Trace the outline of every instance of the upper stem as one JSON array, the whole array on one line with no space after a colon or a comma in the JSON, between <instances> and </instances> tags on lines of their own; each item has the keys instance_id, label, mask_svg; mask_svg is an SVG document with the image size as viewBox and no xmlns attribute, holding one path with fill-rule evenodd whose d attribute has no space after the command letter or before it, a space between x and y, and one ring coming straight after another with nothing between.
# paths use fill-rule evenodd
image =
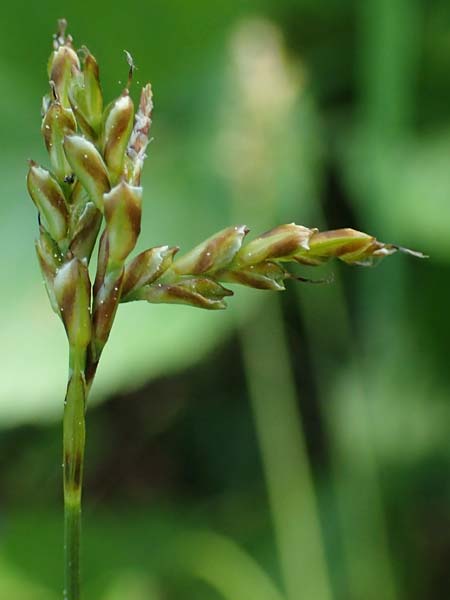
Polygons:
<instances>
[{"instance_id":1,"label":"upper stem","mask_svg":"<svg viewBox=\"0 0 450 600\"><path fill-rule=\"evenodd\" d=\"M87 392L84 372L86 361L86 348L71 347L69 362L69 378L64 408L63 425L63 459L64 481L65 531L65 544L64 548L65 562L65 589L64 596L65 600L80 600L80 541L82 482L85 442L85 409Z\"/></svg>"}]
</instances>

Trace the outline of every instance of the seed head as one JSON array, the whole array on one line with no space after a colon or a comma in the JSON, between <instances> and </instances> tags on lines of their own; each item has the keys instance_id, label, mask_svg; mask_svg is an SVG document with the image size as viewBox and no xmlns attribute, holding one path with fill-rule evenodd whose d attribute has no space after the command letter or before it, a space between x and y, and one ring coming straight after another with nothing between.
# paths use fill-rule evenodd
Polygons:
<instances>
[{"instance_id":1,"label":"seed head","mask_svg":"<svg viewBox=\"0 0 450 600\"><path fill-rule=\"evenodd\" d=\"M78 178L88 193L92 201L96 204L100 211L103 211L103 195L110 190L110 181L107 168L100 153L92 142L81 136L77 135L69 135L64 138L64 148L65 154L72 170Z\"/></svg>"},{"instance_id":2,"label":"seed head","mask_svg":"<svg viewBox=\"0 0 450 600\"><path fill-rule=\"evenodd\" d=\"M102 215L93 202L88 202L85 206L77 221L76 225L71 236L70 251L82 261L89 262L98 234L101 225Z\"/></svg>"},{"instance_id":3,"label":"seed head","mask_svg":"<svg viewBox=\"0 0 450 600\"><path fill-rule=\"evenodd\" d=\"M112 182L115 184L123 173L125 158L125 153L133 126L134 108L133 104L127 89L122 94L112 105L108 112L104 127L104 145L103 150L106 164L109 170Z\"/></svg>"},{"instance_id":4,"label":"seed head","mask_svg":"<svg viewBox=\"0 0 450 600\"><path fill-rule=\"evenodd\" d=\"M74 257L59 268L54 279L54 288L55 296L67 334L69 342L72 347L84 348L89 344L91 337L91 320L90 309L91 289L87 267L78 258Z\"/></svg>"},{"instance_id":5,"label":"seed head","mask_svg":"<svg viewBox=\"0 0 450 600\"><path fill-rule=\"evenodd\" d=\"M372 236L350 229L322 232L292 223L278 226L246 243L247 227L243 225L223 229L175 260L178 248L165 245L148 249L126 263L136 244L140 233L142 204L141 174L148 147L153 108L153 98L150 84L143 86L136 114L127 89L104 109L97 61L85 46L77 54L70 36L66 35L66 21L60 20L48 67L51 91L43 99L42 131L50 161L50 172L31 161L27 180L28 190L39 212L40 232L36 250L52 307L62 317L71 347L81 351L70 354L86 364L85 373L69 380L69 389L90 387L103 349L108 339L119 303L140 300L156 303L183 304L213 310L226 308L226 297L234 294L221 283L235 283L263 290L283 290L287 278L305 279L291 274L284 266L288 261L317 266L333 257L350 264L369 264L398 250L418 256L422 255L391 244L383 244ZM264 119L275 114L286 99L290 102L295 95L284 93L268 100L258 91L246 104ZM104 217L105 226L100 240L92 295L88 266ZM134 67L133 58L126 52L130 68L127 88L131 83ZM252 79L251 69L243 69L245 83Z\"/></svg>"},{"instance_id":6,"label":"seed head","mask_svg":"<svg viewBox=\"0 0 450 600\"><path fill-rule=\"evenodd\" d=\"M43 274L46 289L50 302L52 308L56 314L60 314L58 303L55 296L54 287L54 278L63 261L63 257L57 244L45 229L41 225L40 230L40 235L35 244L36 251L42 274Z\"/></svg>"},{"instance_id":7,"label":"seed head","mask_svg":"<svg viewBox=\"0 0 450 600\"><path fill-rule=\"evenodd\" d=\"M161 303L184 304L200 308L211 310L226 309L226 304L223 298L234 295L232 291L225 288L214 280L203 277L183 279L175 284L154 284L145 286L133 294L133 299L140 300L145 300L151 303Z\"/></svg>"},{"instance_id":8,"label":"seed head","mask_svg":"<svg viewBox=\"0 0 450 600\"><path fill-rule=\"evenodd\" d=\"M78 122L83 133L95 141L100 133L102 121L103 105L103 98L100 83L98 65L95 58L85 46L82 50L84 58L83 63L83 69L75 74L71 82L69 90L69 95L70 101Z\"/></svg>"},{"instance_id":9,"label":"seed head","mask_svg":"<svg viewBox=\"0 0 450 600\"><path fill-rule=\"evenodd\" d=\"M70 108L66 108L57 100L52 100L48 106L43 118L41 129L49 156L52 169L57 178L62 181L70 174L71 170L66 158L63 147L63 143L65 136L75 133L77 126L73 112Z\"/></svg>"},{"instance_id":10,"label":"seed head","mask_svg":"<svg viewBox=\"0 0 450 600\"><path fill-rule=\"evenodd\" d=\"M292 223L279 226L266 232L247 244L241 248L236 257L235 261L237 265L241 266L255 265L263 261L272 259L287 260L296 252L300 249L308 249L309 240L314 230Z\"/></svg>"},{"instance_id":11,"label":"seed head","mask_svg":"<svg viewBox=\"0 0 450 600\"><path fill-rule=\"evenodd\" d=\"M49 67L49 79L53 82L57 98L65 108L70 108L69 93L70 86L74 75L78 73L80 69L80 63L76 53L69 45L62 45L54 52L50 60Z\"/></svg>"},{"instance_id":12,"label":"seed head","mask_svg":"<svg viewBox=\"0 0 450 600\"><path fill-rule=\"evenodd\" d=\"M126 266L123 286L122 291L122 299L125 299L127 295L132 294L136 289L152 283L161 277L169 268L172 264L174 255L178 251L178 247L160 246L159 247L151 248L141 253Z\"/></svg>"},{"instance_id":13,"label":"seed head","mask_svg":"<svg viewBox=\"0 0 450 600\"><path fill-rule=\"evenodd\" d=\"M177 275L189 275L212 274L223 269L230 264L240 249L243 241L249 230L243 225L233 227L229 227L214 235L174 262L172 269Z\"/></svg>"},{"instance_id":14,"label":"seed head","mask_svg":"<svg viewBox=\"0 0 450 600\"><path fill-rule=\"evenodd\" d=\"M380 259L396 252L398 247L388 244L384 244L378 241L374 237L359 231L349 228L334 230L323 232L314 232L309 241L309 249L300 249L293 257L297 262L313 266L322 264L331 258L337 258L348 264L354 264L362 266L367 266L372 264L376 259Z\"/></svg>"},{"instance_id":15,"label":"seed head","mask_svg":"<svg viewBox=\"0 0 450 600\"><path fill-rule=\"evenodd\" d=\"M68 226L68 213L63 192L58 183L47 170L39 166L35 163L31 161L27 179L27 184L29 193L39 212L43 220L45 227L55 241L60 241L66 238Z\"/></svg>"},{"instance_id":16,"label":"seed head","mask_svg":"<svg viewBox=\"0 0 450 600\"><path fill-rule=\"evenodd\" d=\"M119 305L124 273L123 265L119 267L107 270L102 283L96 291L94 300L93 317L93 332L92 339L94 356L98 359L108 339L118 306Z\"/></svg>"},{"instance_id":17,"label":"seed head","mask_svg":"<svg viewBox=\"0 0 450 600\"><path fill-rule=\"evenodd\" d=\"M236 283L257 289L263 290L280 291L285 290L284 280L291 277L289 273L280 265L270 261L265 261L259 264L239 269L225 269L221 272L217 274L219 280L225 282Z\"/></svg>"},{"instance_id":18,"label":"seed head","mask_svg":"<svg viewBox=\"0 0 450 600\"><path fill-rule=\"evenodd\" d=\"M127 151L126 166L126 174L128 181L134 185L140 185L142 168L146 157L146 150L149 143L149 134L153 109L153 98L151 85L147 84L142 90L140 100L139 107L135 117L135 122L133 130L131 134Z\"/></svg>"},{"instance_id":19,"label":"seed head","mask_svg":"<svg viewBox=\"0 0 450 600\"><path fill-rule=\"evenodd\" d=\"M142 191L141 187L132 186L122 180L118 185L113 188L110 192L104 195L104 209L106 224L106 230L108 238L108 251L110 260L114 263L124 261L125 259L135 247L140 231L141 219Z\"/></svg>"}]
</instances>

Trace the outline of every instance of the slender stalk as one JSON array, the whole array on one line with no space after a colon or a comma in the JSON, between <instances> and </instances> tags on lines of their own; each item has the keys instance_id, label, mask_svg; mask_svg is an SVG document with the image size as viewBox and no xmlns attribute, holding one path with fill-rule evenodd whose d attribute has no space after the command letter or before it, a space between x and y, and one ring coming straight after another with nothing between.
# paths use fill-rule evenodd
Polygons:
<instances>
[{"instance_id":1,"label":"slender stalk","mask_svg":"<svg viewBox=\"0 0 450 600\"><path fill-rule=\"evenodd\" d=\"M330 468L336 495L338 523L341 531L343 567L348 578L346 597L354 599L363 597L367 599L381 597L387 600L398 600L399 594L390 550L383 495L379 480L380 472L374 440L374 434L367 394L361 374L364 370L354 347L354 332L350 323L349 312L343 292L341 279L337 275L332 288L328 292L327 306L334 306L331 318L328 310L319 308L317 295L309 297L309 290L298 290L298 305L304 320L315 372L315 380L321 401L330 447ZM323 359L323 348L329 345L340 358L342 371L348 373L344 391L335 374L331 379L329 369ZM346 415L351 419L350 429L341 427L339 417L343 404L347 409ZM318 335L318 322L326 334ZM349 434L352 440L350 445L348 438Z\"/></svg>"},{"instance_id":2,"label":"slender stalk","mask_svg":"<svg viewBox=\"0 0 450 600\"><path fill-rule=\"evenodd\" d=\"M286 596L290 600L301 598L319 600L329 600L332 596L321 531L315 490L300 416L298 412L295 386L290 365L290 359L283 325L280 305L277 298L270 298L264 305L264 327L260 321L243 324L241 331L241 343L249 395L253 410L277 541Z\"/></svg>"},{"instance_id":3,"label":"slender stalk","mask_svg":"<svg viewBox=\"0 0 450 600\"><path fill-rule=\"evenodd\" d=\"M81 502L77 505L72 505L65 503L64 520L65 578L64 600L78 600L80 597L80 550L81 528Z\"/></svg>"},{"instance_id":4,"label":"slender stalk","mask_svg":"<svg viewBox=\"0 0 450 600\"><path fill-rule=\"evenodd\" d=\"M65 600L80 600L80 551L82 483L85 441L85 420L86 386L84 372L86 357L86 350L71 347L69 364L70 364L68 388L65 402L63 422L63 445L64 493L64 545L65 579L64 596Z\"/></svg>"}]
</instances>

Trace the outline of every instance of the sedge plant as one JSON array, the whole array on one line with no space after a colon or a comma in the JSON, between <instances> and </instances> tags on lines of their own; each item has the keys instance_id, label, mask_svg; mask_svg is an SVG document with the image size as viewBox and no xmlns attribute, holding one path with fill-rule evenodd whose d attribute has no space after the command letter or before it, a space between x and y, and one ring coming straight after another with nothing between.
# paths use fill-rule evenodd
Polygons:
<instances>
[{"instance_id":1,"label":"sedge plant","mask_svg":"<svg viewBox=\"0 0 450 600\"><path fill-rule=\"evenodd\" d=\"M293 223L279 225L247 242L249 229L244 225L226 227L180 257L178 247L164 245L150 248L130 259L140 234L143 194L141 176L148 145L153 109L151 84L144 85L136 109L129 93L134 68L132 58L127 54L130 70L127 86L115 100L104 106L97 61L85 45L76 51L71 35L66 35L66 22L60 19L48 65L49 91L43 100L42 133L49 158L48 168L30 160L27 183L29 193L37 209L39 230L36 251L51 306L64 325L69 347L69 373L63 413L63 462L65 583L64 596L67 600L81 600L80 563L81 507L85 442L85 415L90 391L120 303L138 301L187 305L208 310L226 309L226 299L234 294L226 285L238 284L261 290L284 291L286 281L304 278L288 269L288 265L320 265L334 257L350 265L368 265L399 250L422 256L393 244L383 244L370 235L348 228L324 232ZM98 239L98 252L95 277L91 282L89 266Z\"/></svg>"}]
</instances>

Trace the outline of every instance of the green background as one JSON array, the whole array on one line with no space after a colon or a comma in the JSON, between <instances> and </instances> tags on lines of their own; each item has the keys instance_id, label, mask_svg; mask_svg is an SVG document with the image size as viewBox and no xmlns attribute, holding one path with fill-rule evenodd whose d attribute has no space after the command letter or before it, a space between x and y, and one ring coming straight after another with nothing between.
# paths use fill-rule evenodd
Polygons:
<instances>
[{"instance_id":1,"label":"green background","mask_svg":"<svg viewBox=\"0 0 450 600\"><path fill-rule=\"evenodd\" d=\"M229 224L246 223L255 234L283 221L329 228L351 226L430 255L426 262L398 255L367 271L335 264L301 273L312 278L335 276L329 286L292 283L283 295L238 289L226 312L210 313L187 307L132 304L122 306L102 362L89 413L84 520L84 578L87 600L169 600L266 599L418 600L444 597L450 545L448 313L450 258L450 13L446 0L293 0L105 2L17 2L3 10L0 26L0 308L0 597L15 600L62 598L61 413L68 363L63 328L49 308L34 253L36 214L25 190L26 159L47 163L40 128L40 100L47 89L46 63L57 18L65 15L76 44L86 44L99 61L105 99L119 95L128 74L123 48L131 52L138 67L132 94L137 99L140 85L151 80L155 96L154 120L144 179L144 217L139 249L167 243L186 249Z\"/></svg>"}]
</instances>

